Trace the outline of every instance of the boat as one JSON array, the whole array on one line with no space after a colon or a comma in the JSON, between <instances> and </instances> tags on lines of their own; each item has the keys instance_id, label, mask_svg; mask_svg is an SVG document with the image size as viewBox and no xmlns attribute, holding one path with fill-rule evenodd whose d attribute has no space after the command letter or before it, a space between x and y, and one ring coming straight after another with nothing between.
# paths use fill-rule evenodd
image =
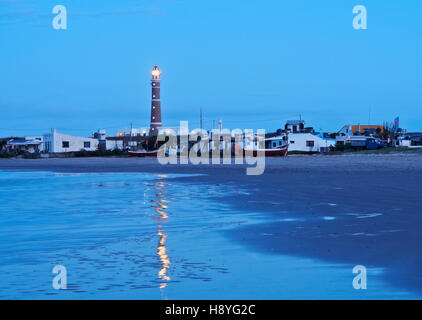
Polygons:
<instances>
[{"instance_id":1,"label":"boat","mask_svg":"<svg viewBox=\"0 0 422 320\"><path fill-rule=\"evenodd\" d=\"M253 157L255 157L259 154L265 154L265 157L282 157L287 156L288 149L288 145L285 145L281 147L260 149L243 149L243 154L244 156L249 155L253 154Z\"/></svg>"},{"instance_id":2,"label":"boat","mask_svg":"<svg viewBox=\"0 0 422 320\"><path fill-rule=\"evenodd\" d=\"M156 157L158 156L159 150L145 151L147 150L139 150L135 151L129 151L128 154L129 156L144 157Z\"/></svg>"},{"instance_id":3,"label":"boat","mask_svg":"<svg viewBox=\"0 0 422 320\"><path fill-rule=\"evenodd\" d=\"M259 154L265 154L265 157L282 157L287 156L288 150L288 144L286 143L287 139L287 135L280 135L278 136L264 139L263 144L266 146L262 149L257 141L259 138L255 136L255 141L251 141L245 142L246 147L243 150L243 155L253 155L254 158Z\"/></svg>"}]
</instances>

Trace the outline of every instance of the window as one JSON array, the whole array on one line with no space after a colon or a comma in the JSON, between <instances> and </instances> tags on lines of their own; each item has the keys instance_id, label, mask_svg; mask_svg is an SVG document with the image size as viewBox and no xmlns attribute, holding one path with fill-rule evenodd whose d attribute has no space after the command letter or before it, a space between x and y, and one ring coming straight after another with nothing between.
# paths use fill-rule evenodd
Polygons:
<instances>
[{"instance_id":1,"label":"window","mask_svg":"<svg viewBox=\"0 0 422 320\"><path fill-rule=\"evenodd\" d=\"M309 147L314 147L314 141L306 141L306 146Z\"/></svg>"},{"instance_id":2,"label":"window","mask_svg":"<svg viewBox=\"0 0 422 320\"><path fill-rule=\"evenodd\" d=\"M84 148L90 148L91 146L89 141L85 141L84 144Z\"/></svg>"},{"instance_id":3,"label":"window","mask_svg":"<svg viewBox=\"0 0 422 320\"><path fill-rule=\"evenodd\" d=\"M296 142L293 140L289 142L291 143L289 144L294 144Z\"/></svg>"},{"instance_id":4,"label":"window","mask_svg":"<svg viewBox=\"0 0 422 320\"><path fill-rule=\"evenodd\" d=\"M62 141L62 148L69 148L69 141Z\"/></svg>"},{"instance_id":5,"label":"window","mask_svg":"<svg viewBox=\"0 0 422 320\"><path fill-rule=\"evenodd\" d=\"M273 142L273 147L276 147L276 142Z\"/></svg>"}]
</instances>

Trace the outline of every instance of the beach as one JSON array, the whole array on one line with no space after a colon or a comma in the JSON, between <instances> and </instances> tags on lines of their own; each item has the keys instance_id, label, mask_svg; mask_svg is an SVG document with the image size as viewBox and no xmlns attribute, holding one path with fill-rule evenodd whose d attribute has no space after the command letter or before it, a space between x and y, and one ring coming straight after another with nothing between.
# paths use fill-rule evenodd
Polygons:
<instances>
[{"instance_id":1,"label":"beach","mask_svg":"<svg viewBox=\"0 0 422 320\"><path fill-rule=\"evenodd\" d=\"M200 228L209 228L213 233L204 232L203 240L198 240L209 252L207 259L210 269L229 275L223 280L212 274L201 279L210 287L193 285L202 295L197 298L218 298L210 290L221 290L225 281L237 279L233 270L242 270L243 287L237 280L223 298L241 297L246 299L263 298L277 299L282 298L418 298L422 296L422 260L420 253L422 218L422 154L397 154L384 155L294 156L283 158L267 158L265 174L256 176L246 176L246 165L160 165L156 159L119 157L110 158L20 159L0 160L0 174L18 172L23 173L50 172L68 175L79 174L106 174L107 179L115 179L109 174L120 174L119 182L131 178L131 173L143 174L165 192L165 183L171 181L169 194L174 196L173 204L182 211L184 199L208 207L210 225L196 216L196 210L190 212L193 223L181 216L175 217L180 227L195 233ZM354 290L352 268L358 264L368 268L368 292ZM171 291L171 280L166 289L171 298L192 298L188 291ZM275 290L269 281L284 285L286 290ZM294 280L287 273L298 268L304 272L295 275ZM193 247L198 257L204 254L199 247ZM175 233L174 239L180 238L180 243L188 241ZM71 204L83 210L84 203ZM306 282L302 279L306 274L310 275ZM236 261L246 263L236 267ZM157 285L162 286L165 281L158 281ZM304 261L315 261L314 266ZM19 227L12 230L19 234ZM7 232L7 226L3 226L3 232ZM182 195L175 196L179 189ZM226 247L222 247L224 243L231 243ZM136 192L133 183L131 191ZM23 250L26 242L22 239ZM173 250L181 252L181 247ZM3 203L2 210L8 205ZM125 292L123 298L130 294Z\"/></svg>"}]
</instances>

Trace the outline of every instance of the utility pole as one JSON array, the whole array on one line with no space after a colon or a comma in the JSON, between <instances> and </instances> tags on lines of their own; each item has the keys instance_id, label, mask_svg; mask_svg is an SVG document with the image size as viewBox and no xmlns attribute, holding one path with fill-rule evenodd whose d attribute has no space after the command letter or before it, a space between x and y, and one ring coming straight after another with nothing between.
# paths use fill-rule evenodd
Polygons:
<instances>
[{"instance_id":1,"label":"utility pole","mask_svg":"<svg viewBox=\"0 0 422 320\"><path fill-rule=\"evenodd\" d=\"M200 128L202 131L203 127L203 112L201 107L200 109Z\"/></svg>"},{"instance_id":2,"label":"utility pole","mask_svg":"<svg viewBox=\"0 0 422 320\"><path fill-rule=\"evenodd\" d=\"M133 127L132 122L130 122L130 136L129 141L131 142L132 141L132 137Z\"/></svg>"}]
</instances>

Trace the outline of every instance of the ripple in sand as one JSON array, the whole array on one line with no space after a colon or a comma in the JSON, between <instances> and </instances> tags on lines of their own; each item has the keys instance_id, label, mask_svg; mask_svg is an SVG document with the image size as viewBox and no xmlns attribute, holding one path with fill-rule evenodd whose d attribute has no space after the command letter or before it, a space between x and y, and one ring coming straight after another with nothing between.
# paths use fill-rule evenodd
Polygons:
<instances>
[{"instance_id":1,"label":"ripple in sand","mask_svg":"<svg viewBox=\"0 0 422 320\"><path fill-rule=\"evenodd\" d=\"M277 221L284 222L293 222L300 221L303 219L293 218L283 218L285 219L281 219Z\"/></svg>"},{"instance_id":2,"label":"ripple in sand","mask_svg":"<svg viewBox=\"0 0 422 320\"><path fill-rule=\"evenodd\" d=\"M338 205L336 203L322 202L321 201L320 205L325 205L333 207Z\"/></svg>"},{"instance_id":3,"label":"ripple in sand","mask_svg":"<svg viewBox=\"0 0 422 320\"><path fill-rule=\"evenodd\" d=\"M350 213L346 215L348 215L354 216L358 219L374 218L375 217L384 215L381 213L368 213L364 214L356 213Z\"/></svg>"}]
</instances>

